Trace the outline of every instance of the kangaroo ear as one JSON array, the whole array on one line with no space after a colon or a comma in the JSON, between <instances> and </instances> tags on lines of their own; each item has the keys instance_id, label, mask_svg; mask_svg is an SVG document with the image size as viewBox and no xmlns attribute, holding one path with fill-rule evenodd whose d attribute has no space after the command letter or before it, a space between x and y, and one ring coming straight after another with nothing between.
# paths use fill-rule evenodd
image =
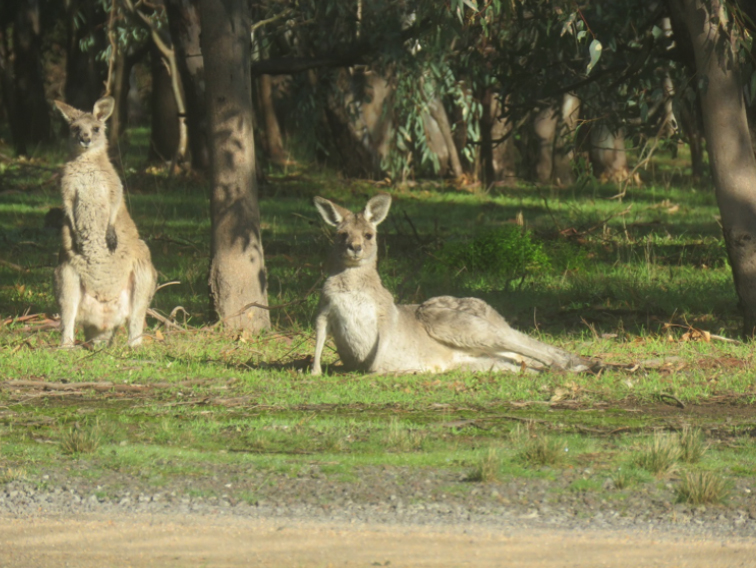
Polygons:
<instances>
[{"instance_id":1,"label":"kangaroo ear","mask_svg":"<svg viewBox=\"0 0 756 568\"><path fill-rule=\"evenodd\" d=\"M83 113L79 110L61 101L55 100L54 103L63 116L66 121L70 124L79 118Z\"/></svg>"},{"instance_id":2,"label":"kangaroo ear","mask_svg":"<svg viewBox=\"0 0 756 568\"><path fill-rule=\"evenodd\" d=\"M378 225L387 217L391 204L392 197L388 194L379 194L368 201L363 214L366 220L374 225Z\"/></svg>"},{"instance_id":3,"label":"kangaroo ear","mask_svg":"<svg viewBox=\"0 0 756 568\"><path fill-rule=\"evenodd\" d=\"M314 199L314 203L321 215L324 221L330 225L337 226L343 221L345 217L351 214L350 210L345 209L322 197L316 196Z\"/></svg>"},{"instance_id":4,"label":"kangaroo ear","mask_svg":"<svg viewBox=\"0 0 756 568\"><path fill-rule=\"evenodd\" d=\"M97 120L104 122L109 118L113 111L115 106L115 99L109 95L98 100L95 104L93 110L93 114Z\"/></svg>"}]
</instances>

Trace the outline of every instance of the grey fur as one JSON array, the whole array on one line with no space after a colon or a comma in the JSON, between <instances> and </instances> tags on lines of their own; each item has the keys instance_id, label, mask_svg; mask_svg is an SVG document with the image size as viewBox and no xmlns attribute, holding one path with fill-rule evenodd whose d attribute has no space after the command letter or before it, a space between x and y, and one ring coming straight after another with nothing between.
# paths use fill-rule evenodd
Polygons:
<instances>
[{"instance_id":1,"label":"grey fur","mask_svg":"<svg viewBox=\"0 0 756 568\"><path fill-rule=\"evenodd\" d=\"M62 244L54 279L55 291L61 314L61 345L67 348L74 345L75 324L83 325L87 342L111 342L116 329L128 321L128 344L134 348L141 343L145 316L155 290L157 278L148 247L139 237L138 231L125 206L121 181L108 156L105 122L112 112L114 105L113 97L104 97L96 102L92 113L79 110L59 101L54 103L69 124L72 139L77 155L65 165L61 183L63 210Z\"/></svg>"},{"instance_id":2,"label":"grey fur","mask_svg":"<svg viewBox=\"0 0 756 568\"><path fill-rule=\"evenodd\" d=\"M369 200L363 212L355 214L321 197L315 197L315 205L326 223L336 227L337 232L328 267L329 274L322 291L319 313L316 318L316 347L311 374L321 374L321 358L326 338L329 333L333 336L339 356L347 369L381 373L438 372L456 369L475 371L519 371L524 369L538 371L551 367L574 371L586 370L589 364L586 360L532 338L511 328L500 314L483 301L475 298L435 297L419 305L396 305L389 291L383 286L377 270L377 227L387 216L391 202L390 195L382 194Z\"/></svg>"}]
</instances>

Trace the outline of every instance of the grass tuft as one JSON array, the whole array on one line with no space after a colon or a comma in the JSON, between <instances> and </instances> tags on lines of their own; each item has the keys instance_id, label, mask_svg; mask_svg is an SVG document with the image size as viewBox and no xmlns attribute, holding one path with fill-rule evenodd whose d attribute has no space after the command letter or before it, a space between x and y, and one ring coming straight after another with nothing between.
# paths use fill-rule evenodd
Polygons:
<instances>
[{"instance_id":1,"label":"grass tuft","mask_svg":"<svg viewBox=\"0 0 756 568\"><path fill-rule=\"evenodd\" d=\"M681 455L681 450L678 438L679 437L663 433L656 433L651 441L646 447L636 454L635 459L636 465L652 473L658 477L662 477L671 473L677 469L677 461Z\"/></svg>"},{"instance_id":2,"label":"grass tuft","mask_svg":"<svg viewBox=\"0 0 756 568\"><path fill-rule=\"evenodd\" d=\"M98 424L82 427L77 424L63 431L63 433L60 444L61 450L66 454L80 454L93 453L99 448L101 440L101 436Z\"/></svg>"},{"instance_id":3,"label":"grass tuft","mask_svg":"<svg viewBox=\"0 0 756 568\"><path fill-rule=\"evenodd\" d=\"M27 474L26 470L23 468L14 468L8 467L0 470L0 485L12 482L13 481L22 480L26 478Z\"/></svg>"},{"instance_id":4,"label":"grass tuft","mask_svg":"<svg viewBox=\"0 0 756 568\"><path fill-rule=\"evenodd\" d=\"M694 505L715 504L723 503L729 495L730 491L730 487L726 480L712 472L705 471L703 472L686 472L676 488L677 501Z\"/></svg>"},{"instance_id":5,"label":"grass tuft","mask_svg":"<svg viewBox=\"0 0 756 568\"><path fill-rule=\"evenodd\" d=\"M528 465L537 467L548 466L556 466L562 464L565 460L565 450L564 443L559 439L540 434L525 441L521 449L518 454L519 459Z\"/></svg>"},{"instance_id":6,"label":"grass tuft","mask_svg":"<svg viewBox=\"0 0 756 568\"><path fill-rule=\"evenodd\" d=\"M685 425L679 437L680 452L680 460L690 464L699 462L708 449L708 445L705 442L700 428L694 428L689 425Z\"/></svg>"},{"instance_id":7,"label":"grass tuft","mask_svg":"<svg viewBox=\"0 0 756 568\"><path fill-rule=\"evenodd\" d=\"M421 449L424 440L426 436L425 432L410 427L393 417L389 423L387 432L384 441L386 449L401 452L407 452Z\"/></svg>"},{"instance_id":8,"label":"grass tuft","mask_svg":"<svg viewBox=\"0 0 756 568\"><path fill-rule=\"evenodd\" d=\"M499 451L496 447L489 447L465 478L466 481L475 482L493 482L498 480L500 476L501 464L502 460Z\"/></svg>"}]
</instances>

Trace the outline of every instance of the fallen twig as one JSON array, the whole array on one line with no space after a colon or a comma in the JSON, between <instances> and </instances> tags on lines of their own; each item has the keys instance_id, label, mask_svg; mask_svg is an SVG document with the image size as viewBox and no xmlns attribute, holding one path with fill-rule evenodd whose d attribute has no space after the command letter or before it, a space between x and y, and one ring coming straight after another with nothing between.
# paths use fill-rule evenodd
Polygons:
<instances>
[{"instance_id":1,"label":"fallen twig","mask_svg":"<svg viewBox=\"0 0 756 568\"><path fill-rule=\"evenodd\" d=\"M685 405L680 399L673 395L668 393L659 393L658 395L661 400L664 401L667 399L674 401L679 408L684 409Z\"/></svg>"}]
</instances>

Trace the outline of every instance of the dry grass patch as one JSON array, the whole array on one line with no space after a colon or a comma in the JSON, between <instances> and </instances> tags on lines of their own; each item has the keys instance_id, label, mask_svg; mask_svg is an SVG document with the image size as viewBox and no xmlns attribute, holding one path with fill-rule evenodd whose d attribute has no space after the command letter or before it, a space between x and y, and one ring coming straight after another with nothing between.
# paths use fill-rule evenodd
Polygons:
<instances>
[{"instance_id":1,"label":"dry grass patch","mask_svg":"<svg viewBox=\"0 0 756 568\"><path fill-rule=\"evenodd\" d=\"M63 431L60 444L61 450L66 454L78 454L93 453L99 448L101 441L101 436L98 424L82 426L75 424L73 426Z\"/></svg>"},{"instance_id":2,"label":"dry grass patch","mask_svg":"<svg viewBox=\"0 0 756 568\"><path fill-rule=\"evenodd\" d=\"M635 455L635 464L659 477L663 477L675 471L678 466L677 461L680 459L682 451L677 436L664 433L656 433L649 444Z\"/></svg>"},{"instance_id":3,"label":"dry grass patch","mask_svg":"<svg viewBox=\"0 0 756 568\"><path fill-rule=\"evenodd\" d=\"M478 462L469 473L465 479L471 482L493 482L499 480L502 460L499 451L496 447L490 447L482 456Z\"/></svg>"},{"instance_id":4,"label":"dry grass patch","mask_svg":"<svg viewBox=\"0 0 756 568\"><path fill-rule=\"evenodd\" d=\"M703 435L700 428L694 428L689 425L685 425L679 437L680 455L680 460L687 463L695 463L699 462L708 449L708 445L704 440Z\"/></svg>"},{"instance_id":5,"label":"dry grass patch","mask_svg":"<svg viewBox=\"0 0 756 568\"><path fill-rule=\"evenodd\" d=\"M426 437L424 432L410 427L393 417L389 424L388 430L385 436L384 441L386 449L401 452L415 451L421 449L422 444Z\"/></svg>"},{"instance_id":6,"label":"dry grass patch","mask_svg":"<svg viewBox=\"0 0 756 568\"><path fill-rule=\"evenodd\" d=\"M540 434L525 440L518 454L519 459L528 465L538 467L549 466L553 467L563 464L566 459L564 443L560 439Z\"/></svg>"},{"instance_id":7,"label":"dry grass patch","mask_svg":"<svg viewBox=\"0 0 756 568\"><path fill-rule=\"evenodd\" d=\"M729 485L725 479L711 472L706 471L702 472L687 472L683 475L679 484L676 488L677 501L687 503L694 505L715 504L723 503L729 495L730 491Z\"/></svg>"}]
</instances>

